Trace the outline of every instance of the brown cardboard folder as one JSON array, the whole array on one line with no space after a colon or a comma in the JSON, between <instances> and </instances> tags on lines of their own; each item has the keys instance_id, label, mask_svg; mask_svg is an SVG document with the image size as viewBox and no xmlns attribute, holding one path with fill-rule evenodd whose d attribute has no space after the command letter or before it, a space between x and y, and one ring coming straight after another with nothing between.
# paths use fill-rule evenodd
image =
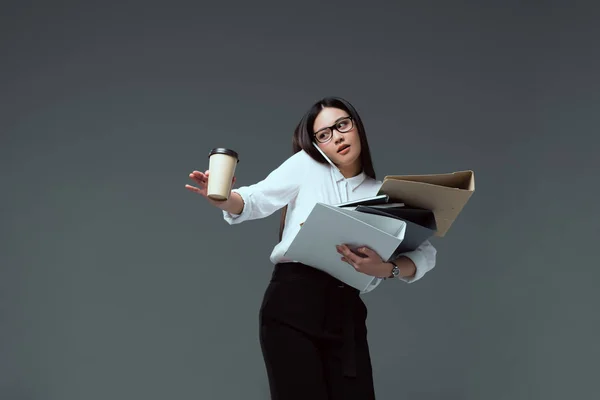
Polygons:
<instances>
[{"instance_id":1,"label":"brown cardboard folder","mask_svg":"<svg viewBox=\"0 0 600 400\"><path fill-rule=\"evenodd\" d=\"M408 206L423 208L434 212L437 228L435 236L442 237L447 233L453 223L468 201L475 189L474 171L469 170L442 174L410 175L394 175L385 177L381 188L378 194L386 194L390 197L390 201L403 202Z\"/></svg>"}]
</instances>

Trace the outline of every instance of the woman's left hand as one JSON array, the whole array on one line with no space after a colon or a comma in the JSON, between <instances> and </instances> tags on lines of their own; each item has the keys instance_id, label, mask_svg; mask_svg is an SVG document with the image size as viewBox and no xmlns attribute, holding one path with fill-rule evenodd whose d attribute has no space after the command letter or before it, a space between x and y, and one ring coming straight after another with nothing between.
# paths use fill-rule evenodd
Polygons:
<instances>
[{"instance_id":1,"label":"woman's left hand","mask_svg":"<svg viewBox=\"0 0 600 400\"><path fill-rule=\"evenodd\" d=\"M357 252L363 255L355 254L347 245L342 244L337 246L336 247L338 252L342 255L341 259L351 265L358 271L371 276L383 278L390 276L392 266L384 261L375 251L367 247L358 247Z\"/></svg>"}]
</instances>

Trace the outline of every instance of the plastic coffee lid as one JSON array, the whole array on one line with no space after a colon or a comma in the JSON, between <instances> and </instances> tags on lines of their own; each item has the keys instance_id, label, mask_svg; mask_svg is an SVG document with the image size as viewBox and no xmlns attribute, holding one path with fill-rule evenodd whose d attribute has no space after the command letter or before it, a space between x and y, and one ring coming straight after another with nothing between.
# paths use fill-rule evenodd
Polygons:
<instances>
[{"instance_id":1,"label":"plastic coffee lid","mask_svg":"<svg viewBox=\"0 0 600 400\"><path fill-rule=\"evenodd\" d=\"M235 157L239 163L239 157L238 153L233 150L225 148L213 148L209 154L209 157L215 154L224 154Z\"/></svg>"}]
</instances>

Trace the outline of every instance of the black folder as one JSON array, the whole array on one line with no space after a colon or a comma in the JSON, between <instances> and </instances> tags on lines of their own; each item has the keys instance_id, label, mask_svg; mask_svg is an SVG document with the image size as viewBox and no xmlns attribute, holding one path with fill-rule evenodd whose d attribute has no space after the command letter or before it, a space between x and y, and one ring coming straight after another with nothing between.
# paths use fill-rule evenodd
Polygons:
<instances>
[{"instance_id":1,"label":"black folder","mask_svg":"<svg viewBox=\"0 0 600 400\"><path fill-rule=\"evenodd\" d=\"M387 204L389 201L389 196L384 194L380 194L372 197L365 198L349 201L335 205L338 207L355 207L359 205L374 205Z\"/></svg>"},{"instance_id":2,"label":"black folder","mask_svg":"<svg viewBox=\"0 0 600 400\"><path fill-rule=\"evenodd\" d=\"M434 213L430 210L420 208L403 206L395 207L371 205L373 206L360 205L356 207L356 211L374 214L402 220L407 224L404 239L392 256L392 259L398 257L398 255L405 252L412 251L419 247L423 242L431 237L435 234L437 228Z\"/></svg>"}]
</instances>

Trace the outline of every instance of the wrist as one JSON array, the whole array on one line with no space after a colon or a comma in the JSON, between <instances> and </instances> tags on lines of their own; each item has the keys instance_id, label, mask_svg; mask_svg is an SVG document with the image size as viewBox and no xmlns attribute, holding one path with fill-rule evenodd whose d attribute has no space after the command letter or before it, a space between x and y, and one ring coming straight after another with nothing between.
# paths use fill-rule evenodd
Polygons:
<instances>
[{"instance_id":1,"label":"wrist","mask_svg":"<svg viewBox=\"0 0 600 400\"><path fill-rule=\"evenodd\" d=\"M413 277L416 273L416 266L412 259L405 256L401 256L395 260L396 265L398 265L400 272L399 276L403 278L409 278Z\"/></svg>"},{"instance_id":2,"label":"wrist","mask_svg":"<svg viewBox=\"0 0 600 400\"><path fill-rule=\"evenodd\" d=\"M216 207L224 211L228 211L231 207L232 201L232 194L230 194L230 196L225 200L213 200L212 202L215 206Z\"/></svg>"},{"instance_id":3,"label":"wrist","mask_svg":"<svg viewBox=\"0 0 600 400\"><path fill-rule=\"evenodd\" d=\"M244 207L244 203L242 197L237 193L232 191L229 196L227 200L222 201L218 202L214 202L214 205L224 211L228 212L232 214L238 215L242 213Z\"/></svg>"},{"instance_id":4,"label":"wrist","mask_svg":"<svg viewBox=\"0 0 600 400\"><path fill-rule=\"evenodd\" d=\"M379 276L384 279L393 278L397 277L400 273L400 269L399 268L394 261L387 261L389 262L384 262L382 266L382 272Z\"/></svg>"}]
</instances>

